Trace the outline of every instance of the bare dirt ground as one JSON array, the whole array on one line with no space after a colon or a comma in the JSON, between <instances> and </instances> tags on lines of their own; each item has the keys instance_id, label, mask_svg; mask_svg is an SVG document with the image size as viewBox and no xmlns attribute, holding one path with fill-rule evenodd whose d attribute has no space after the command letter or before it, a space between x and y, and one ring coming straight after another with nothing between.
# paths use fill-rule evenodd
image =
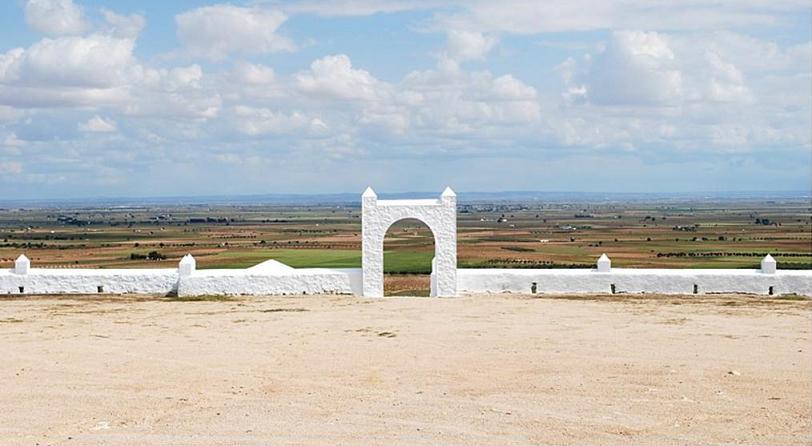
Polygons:
<instances>
[{"instance_id":1,"label":"bare dirt ground","mask_svg":"<svg viewBox=\"0 0 812 446\"><path fill-rule=\"evenodd\" d=\"M439 444L643 444L810 444L812 435L812 302L736 296L541 298L525 296L480 296L452 299L396 298L369 300L350 297L320 296L180 302L163 299L103 298L102 297L0 299L0 444L17 444Z\"/></svg>"}]
</instances>

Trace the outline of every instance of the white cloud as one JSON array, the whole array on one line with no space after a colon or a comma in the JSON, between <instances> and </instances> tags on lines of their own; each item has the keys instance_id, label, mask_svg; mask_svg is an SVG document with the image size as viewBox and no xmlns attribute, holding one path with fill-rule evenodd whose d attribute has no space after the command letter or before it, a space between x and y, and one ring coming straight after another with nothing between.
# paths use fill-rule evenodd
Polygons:
<instances>
[{"instance_id":1,"label":"white cloud","mask_svg":"<svg viewBox=\"0 0 812 446\"><path fill-rule=\"evenodd\" d=\"M372 76L368 71L353 68L349 57L343 54L323 57L311 63L310 69L295 76L297 87L302 91L311 95L326 96L341 99L372 99L385 93L387 86Z\"/></svg>"},{"instance_id":2,"label":"white cloud","mask_svg":"<svg viewBox=\"0 0 812 446\"><path fill-rule=\"evenodd\" d=\"M95 34L87 37L62 37L54 39L46 38L36 43L26 50L18 49L12 50L0 56L0 83L24 85L37 85L104 88L122 83L129 74L128 69L132 68L134 41L129 39L121 39L99 34Z\"/></svg>"},{"instance_id":3,"label":"white cloud","mask_svg":"<svg viewBox=\"0 0 812 446\"><path fill-rule=\"evenodd\" d=\"M241 133L253 136L267 134L280 134L289 133L302 130L315 133L322 132L328 128L321 119L314 117L309 117L298 111L294 111L289 114L274 112L267 108L258 108L243 106L236 106L233 111L238 118L238 128Z\"/></svg>"},{"instance_id":4,"label":"white cloud","mask_svg":"<svg viewBox=\"0 0 812 446\"><path fill-rule=\"evenodd\" d=\"M224 4L207 6L188 11L176 16L177 34L181 43L191 55L204 57L214 60L220 60L234 53L245 54L290 51L294 49L294 44L287 38L276 33L278 28L287 20L287 16L282 12L257 8L241 7Z\"/></svg>"},{"instance_id":5,"label":"white cloud","mask_svg":"<svg viewBox=\"0 0 812 446\"><path fill-rule=\"evenodd\" d=\"M459 30L450 30L448 33L448 56L453 60L459 61L472 60L482 60L493 47L496 43L496 38L492 36L487 36L479 32Z\"/></svg>"},{"instance_id":6,"label":"white cloud","mask_svg":"<svg viewBox=\"0 0 812 446\"><path fill-rule=\"evenodd\" d=\"M146 24L144 17L138 14L122 15L117 14L112 11L102 8L101 12L107 24L105 31L107 33L120 38L131 39L135 39L141 32Z\"/></svg>"},{"instance_id":7,"label":"white cloud","mask_svg":"<svg viewBox=\"0 0 812 446\"><path fill-rule=\"evenodd\" d=\"M714 30L757 25L776 25L792 19L792 15L808 9L808 2L801 0L755 0L731 2L711 2L699 0L660 0L652 1L608 0L554 0L541 2L536 0L475 0L465 3L454 13L436 13L433 29L465 29L483 32L501 32L521 34L622 29L641 29L662 31L681 30Z\"/></svg>"},{"instance_id":8,"label":"white cloud","mask_svg":"<svg viewBox=\"0 0 812 446\"><path fill-rule=\"evenodd\" d=\"M580 63L571 60L562 65L563 76L569 85L567 95L570 99L587 101L601 105L670 105L681 99L683 87L683 75L678 69L674 55L665 37L657 33L635 32L613 32L605 49L594 55L589 55Z\"/></svg>"},{"instance_id":9,"label":"white cloud","mask_svg":"<svg viewBox=\"0 0 812 446\"><path fill-rule=\"evenodd\" d=\"M23 173L23 167L21 163L13 161L7 161L5 162L0 162L0 174L14 175L18 175Z\"/></svg>"},{"instance_id":10,"label":"white cloud","mask_svg":"<svg viewBox=\"0 0 812 446\"><path fill-rule=\"evenodd\" d=\"M18 138L15 133L10 133L12 134L7 135L3 141L3 145L7 147L21 147L25 145L25 141Z\"/></svg>"},{"instance_id":11,"label":"white cloud","mask_svg":"<svg viewBox=\"0 0 812 446\"><path fill-rule=\"evenodd\" d=\"M254 64L243 61L239 61L234 66L232 73L233 77L237 82L255 85L269 84L273 82L275 78L274 70L270 67L259 64Z\"/></svg>"},{"instance_id":12,"label":"white cloud","mask_svg":"<svg viewBox=\"0 0 812 446\"><path fill-rule=\"evenodd\" d=\"M81 34L87 27L81 8L76 5L70 0L27 0L25 7L25 19L29 26L38 31L44 34L52 36L73 35Z\"/></svg>"},{"instance_id":13,"label":"white cloud","mask_svg":"<svg viewBox=\"0 0 812 446\"><path fill-rule=\"evenodd\" d=\"M167 70L162 70L159 72L162 85L164 90L170 92L182 89L195 89L200 87L200 83L203 77L203 72L201 67L196 64L185 67L178 67Z\"/></svg>"},{"instance_id":14,"label":"white cloud","mask_svg":"<svg viewBox=\"0 0 812 446\"><path fill-rule=\"evenodd\" d=\"M127 185L126 170L139 169L146 176L168 171L168 164L204 178L228 164L233 184L265 186L270 172L306 178L309 172L336 172L336 159L351 169L390 173L410 159L417 162L467 159L520 160L510 168L525 166L549 153L565 167L572 152L609 159L627 156L643 165L661 166L665 158L684 171L684 159L730 155L797 160L812 148L809 130L812 69L812 43L784 28L771 40L764 28L725 30L745 9L762 14L761 20L779 24L790 5L779 3L773 8L758 0L726 6L719 29L704 31L709 19L700 17L696 25L681 23L690 9L668 0L660 0L650 9L664 15L677 10L675 17L653 17L646 7L639 18L616 15L640 10L639 4L621 5L616 1L574 4L583 14L566 14L568 4L540 12L541 21L519 17L510 7L538 9L538 3L507 0L499 5L506 11L483 20L477 15L491 6L478 2L460 2L440 7L428 26L424 20L391 35L397 40L410 31L427 32L418 46L391 45L396 54L379 59L347 56L359 47L341 47L346 41L321 34L308 51L285 60L264 53L294 48L279 32L287 17L262 7L212 6L178 15L178 37L183 16L193 19L186 23L184 49L172 54L227 60L212 64L163 55L146 61L136 56L136 41L144 25L143 16L101 11L102 20L84 34L42 39L24 48L0 48L0 149L8 162L25 152L37 161L14 169L35 183L88 185L89 171L103 172ZM348 0L338 3L271 2L268 6L292 14L307 10L320 16L367 15L431 7L431 1ZM564 36L521 36L542 29L597 29L601 33L575 33ZM348 52L302 60L306 54L329 49ZM697 10L720 9L704 1L687 0ZM114 144L92 131L117 131ZM550 59L561 54L562 62L555 77ZM414 69L435 55L436 67ZM567 45L535 44L543 37ZM402 174L404 187L414 175L415 169ZM430 55L417 53L425 47L436 48ZM499 58L488 57L499 42ZM432 174L443 177L448 173L440 168ZM629 31L613 31L622 22ZM344 177L352 189L354 175ZM462 178L486 174L483 169ZM648 20L651 26L630 26Z\"/></svg>"},{"instance_id":15,"label":"white cloud","mask_svg":"<svg viewBox=\"0 0 812 446\"><path fill-rule=\"evenodd\" d=\"M328 1L320 0L304 0L288 2L283 5L286 11L292 14L297 13L309 13L327 17L340 16L368 16L377 14L392 13L427 9L448 4L440 0L332 0Z\"/></svg>"},{"instance_id":16,"label":"white cloud","mask_svg":"<svg viewBox=\"0 0 812 446\"><path fill-rule=\"evenodd\" d=\"M78 129L83 132L100 133L107 133L114 132L118 129L115 121L109 119L105 119L97 115L85 122L78 124Z\"/></svg>"}]
</instances>

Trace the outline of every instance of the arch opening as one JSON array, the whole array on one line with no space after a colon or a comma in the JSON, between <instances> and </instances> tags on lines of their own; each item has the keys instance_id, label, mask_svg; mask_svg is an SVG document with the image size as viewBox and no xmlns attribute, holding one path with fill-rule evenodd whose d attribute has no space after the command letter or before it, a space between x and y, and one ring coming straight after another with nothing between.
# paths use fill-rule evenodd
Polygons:
<instances>
[{"instance_id":1,"label":"arch opening","mask_svg":"<svg viewBox=\"0 0 812 446\"><path fill-rule=\"evenodd\" d=\"M431 283L432 263L436 250L436 244L435 235L427 224L416 218L403 218L392 223L385 232L383 244L384 278L384 296L413 296L428 297L431 293Z\"/></svg>"}]
</instances>

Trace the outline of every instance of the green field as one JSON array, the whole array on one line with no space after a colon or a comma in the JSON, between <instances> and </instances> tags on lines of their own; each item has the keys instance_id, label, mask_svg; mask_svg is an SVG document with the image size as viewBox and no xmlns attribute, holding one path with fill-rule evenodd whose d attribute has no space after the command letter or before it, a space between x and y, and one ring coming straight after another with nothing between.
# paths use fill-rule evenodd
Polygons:
<instances>
[{"instance_id":1,"label":"green field","mask_svg":"<svg viewBox=\"0 0 812 446\"><path fill-rule=\"evenodd\" d=\"M244 268L252 266L269 259L273 259L295 268L308 268L312 267L331 268L361 268L361 252L353 250L325 249L264 249L252 251L226 251L199 258L202 268ZM430 274L432 252L423 252L399 250L397 251L384 251L385 273L416 274Z\"/></svg>"}]
</instances>

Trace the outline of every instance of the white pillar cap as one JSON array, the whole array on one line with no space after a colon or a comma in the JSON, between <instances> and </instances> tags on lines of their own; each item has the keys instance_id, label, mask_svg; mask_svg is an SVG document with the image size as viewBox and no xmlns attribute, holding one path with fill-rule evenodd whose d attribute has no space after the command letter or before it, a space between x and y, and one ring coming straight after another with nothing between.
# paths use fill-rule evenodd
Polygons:
<instances>
[{"instance_id":1,"label":"white pillar cap","mask_svg":"<svg viewBox=\"0 0 812 446\"><path fill-rule=\"evenodd\" d=\"M611 272L611 261L609 257L604 253L597 259L597 272Z\"/></svg>"},{"instance_id":2,"label":"white pillar cap","mask_svg":"<svg viewBox=\"0 0 812 446\"><path fill-rule=\"evenodd\" d=\"M363 193L361 198L377 198L377 194L375 192L371 187L367 187Z\"/></svg>"}]
</instances>

